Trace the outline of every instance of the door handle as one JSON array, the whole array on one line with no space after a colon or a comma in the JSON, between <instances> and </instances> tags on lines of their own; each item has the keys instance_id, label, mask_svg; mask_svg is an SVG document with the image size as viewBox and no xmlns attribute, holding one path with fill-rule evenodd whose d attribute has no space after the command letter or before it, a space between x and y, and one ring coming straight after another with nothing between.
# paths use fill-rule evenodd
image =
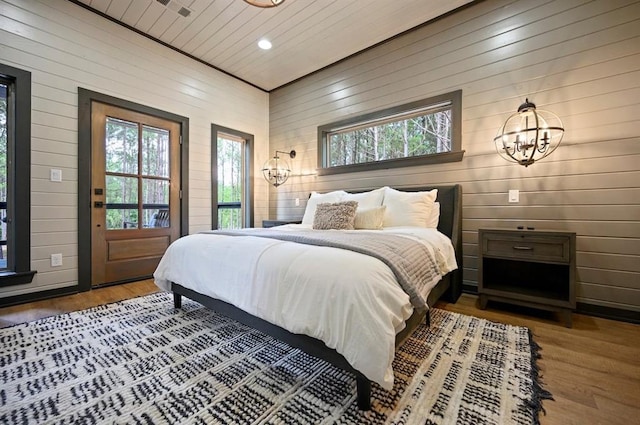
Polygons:
<instances>
[{"instance_id":1,"label":"door handle","mask_svg":"<svg viewBox=\"0 0 640 425\"><path fill-rule=\"evenodd\" d=\"M104 205L105 204L101 201L95 201L94 203L94 207L97 208L102 208Z\"/></svg>"}]
</instances>

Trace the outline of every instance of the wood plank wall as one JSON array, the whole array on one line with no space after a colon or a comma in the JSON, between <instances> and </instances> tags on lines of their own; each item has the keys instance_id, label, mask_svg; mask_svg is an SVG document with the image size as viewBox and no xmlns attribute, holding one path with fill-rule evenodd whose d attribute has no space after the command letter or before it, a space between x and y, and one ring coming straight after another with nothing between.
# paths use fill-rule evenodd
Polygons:
<instances>
[{"instance_id":1,"label":"wood plank wall","mask_svg":"<svg viewBox=\"0 0 640 425\"><path fill-rule=\"evenodd\" d=\"M77 162L77 88L81 87L189 117L190 121L189 190L190 218L190 233L211 228L210 125L214 123L255 135L255 163L259 168L268 157L268 94L190 59L65 0L0 0L0 62L32 72L32 151L31 184L32 217L31 252L32 268L38 271L32 284L0 288L0 298L77 285ZM257 168L255 172L256 218L258 222L268 216L268 187ZM50 168L62 169L62 183L49 182ZM51 253L63 253L63 267L50 267Z\"/></svg>"},{"instance_id":2,"label":"wood plank wall","mask_svg":"<svg viewBox=\"0 0 640 425\"><path fill-rule=\"evenodd\" d=\"M589 1L585 0L485 0L275 91L270 94L270 150L297 149L298 155L293 162L295 174L285 185L270 191L270 218L301 218L310 190L356 189L384 185L463 184L464 283L472 288L477 285L477 229L487 227L514 227L521 225L577 232L577 302L640 313L640 2L628 0ZM463 89L463 147L466 151L463 162L319 177L313 174L317 164L316 131L320 125L458 89ZM550 157L527 168L504 161L496 154L492 140L501 125L527 97L541 108L552 111L562 118L566 131L562 145ZM507 190L520 189L520 204L508 204Z\"/></svg>"}]
</instances>

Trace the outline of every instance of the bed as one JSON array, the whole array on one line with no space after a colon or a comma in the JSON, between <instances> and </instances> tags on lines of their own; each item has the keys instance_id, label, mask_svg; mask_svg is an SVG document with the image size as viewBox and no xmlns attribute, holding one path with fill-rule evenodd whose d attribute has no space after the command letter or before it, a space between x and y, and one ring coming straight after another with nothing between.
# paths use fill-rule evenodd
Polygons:
<instances>
[{"instance_id":1,"label":"bed","mask_svg":"<svg viewBox=\"0 0 640 425\"><path fill-rule=\"evenodd\" d=\"M399 188L404 193L436 193L439 210L436 229L417 230L389 227L390 238L415 239L425 237L438 239L445 234L457 267L449 266L446 274L433 279L433 283L420 288L418 295L399 289L399 282L404 285L405 276L384 259L340 249L333 239L328 246L315 242L300 244L296 238L317 233L301 225L278 226L276 235L268 230L250 229L243 235L215 232L190 235L177 241L168 249L154 274L157 286L174 293L174 307L180 308L183 295L212 309L354 374L357 385L358 408L370 410L372 380L388 389L393 352L423 320L429 321L428 308L441 298L455 303L461 292L462 240L461 235L461 185L444 186ZM263 264L250 271L242 271L243 267L218 267L213 274L210 268L211 252L221 265L240 257L248 264ZM343 301L352 299L351 291L358 291L360 279L366 281L378 295L359 300L356 306ZM384 230L328 231L348 239L357 238L355 245L367 248L363 242L366 233L384 234ZM346 274L339 276L330 271L338 266L328 267L316 259L341 262L343 267L365 271L363 277ZM350 341L362 334L373 341L385 341L366 348L368 355L364 357L357 346L366 344ZM311 275L322 274L325 269L329 274L323 277L324 288L319 289ZM372 190L348 194L354 199L370 199ZM365 332L356 332L364 326L359 322L376 323ZM388 306L391 313L382 315L373 311ZM325 305L320 300L325 296L314 292L322 289L327 292ZM212 281L233 282L223 288ZM374 313L384 317L379 326ZM345 286L346 295L334 295ZM322 205L337 206L345 203L335 202ZM431 280L417 274L413 279ZM312 299L320 308L310 308ZM390 274L395 284L387 284ZM245 281L253 281L249 287L243 286ZM415 300L424 297L425 305ZM381 282L377 284L378 275L382 275ZM331 308L343 309L336 313ZM276 286L267 286L272 280Z\"/></svg>"}]
</instances>

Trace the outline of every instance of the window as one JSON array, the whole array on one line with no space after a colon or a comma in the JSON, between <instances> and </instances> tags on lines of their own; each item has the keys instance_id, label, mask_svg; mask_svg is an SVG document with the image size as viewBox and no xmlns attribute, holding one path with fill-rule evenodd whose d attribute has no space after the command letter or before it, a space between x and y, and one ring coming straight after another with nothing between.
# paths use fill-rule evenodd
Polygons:
<instances>
[{"instance_id":1,"label":"window","mask_svg":"<svg viewBox=\"0 0 640 425\"><path fill-rule=\"evenodd\" d=\"M112 117L107 117L106 122L106 138L105 142L106 162L105 172L106 190L106 226L107 230L169 227L169 220L167 216L169 211L170 166L170 135L168 130Z\"/></svg>"},{"instance_id":2,"label":"window","mask_svg":"<svg viewBox=\"0 0 640 425\"><path fill-rule=\"evenodd\" d=\"M30 173L31 163L30 159L31 147L31 74L26 71L0 64L0 264L0 286L30 283L36 271L30 271Z\"/></svg>"},{"instance_id":3,"label":"window","mask_svg":"<svg viewBox=\"0 0 640 425\"><path fill-rule=\"evenodd\" d=\"M454 92L319 127L318 131L319 171L320 175L447 162L460 161L464 152L461 148L461 90Z\"/></svg>"},{"instance_id":4,"label":"window","mask_svg":"<svg viewBox=\"0 0 640 425\"><path fill-rule=\"evenodd\" d=\"M0 270L7 270L7 207L7 177L8 129L8 91L10 86L10 82L6 80L0 79Z\"/></svg>"},{"instance_id":5,"label":"window","mask_svg":"<svg viewBox=\"0 0 640 425\"><path fill-rule=\"evenodd\" d=\"M251 178L253 136L248 134L212 124L212 197L213 201L212 216L212 229L237 229L245 227L253 227L252 194Z\"/></svg>"}]
</instances>

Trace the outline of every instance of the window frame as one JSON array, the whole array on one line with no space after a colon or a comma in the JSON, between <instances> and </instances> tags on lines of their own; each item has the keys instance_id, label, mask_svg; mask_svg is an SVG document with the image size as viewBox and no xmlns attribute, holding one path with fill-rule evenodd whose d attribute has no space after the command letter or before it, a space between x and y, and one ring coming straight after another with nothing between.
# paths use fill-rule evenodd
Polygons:
<instances>
[{"instance_id":1,"label":"window frame","mask_svg":"<svg viewBox=\"0 0 640 425\"><path fill-rule=\"evenodd\" d=\"M211 192L212 196L211 201L211 228L214 230L218 229L218 169L217 142L219 133L237 137L244 140L244 148L243 157L245 173L243 182L244 188L244 201L241 201L241 207L244 215L245 227L254 227L254 213L253 209L254 189L253 181L254 135L215 124L211 124Z\"/></svg>"},{"instance_id":2,"label":"window frame","mask_svg":"<svg viewBox=\"0 0 640 425\"><path fill-rule=\"evenodd\" d=\"M455 91L409 103L319 126L317 135L318 143L318 163L317 174L321 176L327 175L413 166L462 161L465 152L462 148L461 122L462 102L462 90ZM452 123L451 136L451 151L439 153L375 161L348 165L330 166L328 158L329 152L328 137L330 133L352 127L360 127L369 122L382 121L390 117L396 117L400 121L404 115L409 116L416 110L425 109L432 105L436 108L444 103L451 103L451 119Z\"/></svg>"},{"instance_id":3,"label":"window frame","mask_svg":"<svg viewBox=\"0 0 640 425\"><path fill-rule=\"evenodd\" d=\"M0 76L4 82L8 82L7 98L8 102L8 113L12 112L13 118L7 120L8 133L7 138L7 154L9 158L7 170L7 234L11 236L7 241L7 269L0 272L0 287L31 283L36 271L31 269L31 220L30 216L31 210L31 99L31 72L0 63ZM16 187L20 181L20 190Z\"/></svg>"}]
</instances>

